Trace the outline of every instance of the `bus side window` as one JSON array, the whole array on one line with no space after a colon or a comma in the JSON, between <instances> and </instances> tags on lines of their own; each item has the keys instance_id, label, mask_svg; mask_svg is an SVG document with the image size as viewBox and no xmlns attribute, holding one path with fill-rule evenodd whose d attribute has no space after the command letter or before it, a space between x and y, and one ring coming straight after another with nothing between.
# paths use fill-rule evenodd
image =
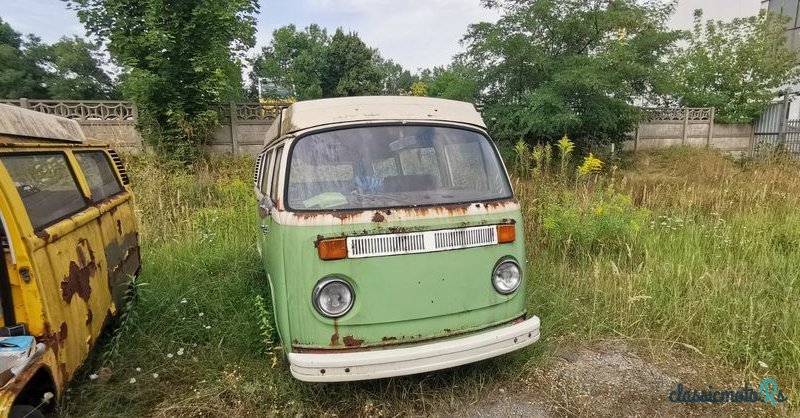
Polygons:
<instances>
[{"instance_id":1,"label":"bus side window","mask_svg":"<svg viewBox=\"0 0 800 418\"><path fill-rule=\"evenodd\" d=\"M284 147L282 146L275 149L275 162L273 166L270 196L273 202L273 203L277 203L279 192L279 183L281 170L280 170Z\"/></svg>"},{"instance_id":2,"label":"bus side window","mask_svg":"<svg viewBox=\"0 0 800 418\"><path fill-rule=\"evenodd\" d=\"M274 150L270 150L265 154L264 159L262 165L261 182L260 189L263 195L265 196L269 195L269 191L270 169L272 162L272 157L274 153Z\"/></svg>"}]
</instances>

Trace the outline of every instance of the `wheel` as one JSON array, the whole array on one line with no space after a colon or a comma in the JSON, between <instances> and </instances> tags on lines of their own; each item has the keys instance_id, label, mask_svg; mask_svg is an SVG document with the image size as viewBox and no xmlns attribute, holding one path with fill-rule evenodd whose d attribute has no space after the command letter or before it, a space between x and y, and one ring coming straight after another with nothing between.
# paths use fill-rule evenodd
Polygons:
<instances>
[{"instance_id":1,"label":"wheel","mask_svg":"<svg viewBox=\"0 0 800 418\"><path fill-rule=\"evenodd\" d=\"M30 405L15 405L10 408L8 418L44 418L45 416L41 411Z\"/></svg>"}]
</instances>

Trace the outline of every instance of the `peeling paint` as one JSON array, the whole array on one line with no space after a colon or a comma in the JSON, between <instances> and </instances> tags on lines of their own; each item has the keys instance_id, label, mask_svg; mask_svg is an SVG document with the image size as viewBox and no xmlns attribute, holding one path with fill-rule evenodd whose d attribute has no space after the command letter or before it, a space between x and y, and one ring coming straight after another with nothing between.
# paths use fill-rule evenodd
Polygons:
<instances>
[{"instance_id":1,"label":"peeling paint","mask_svg":"<svg viewBox=\"0 0 800 418\"><path fill-rule=\"evenodd\" d=\"M131 233L123 237L118 241L112 241L105 249L106 259L109 265L108 280L108 285L112 295L115 304L120 305L124 302L124 297L130 282L130 277L136 275L140 267L141 262L140 255L140 248L138 245L138 237L136 233Z\"/></svg>"},{"instance_id":2,"label":"peeling paint","mask_svg":"<svg viewBox=\"0 0 800 418\"><path fill-rule=\"evenodd\" d=\"M76 293L83 300L88 302L91 293L90 280L97 270L97 266L94 253L90 248L87 240L83 239L78 242L77 250L77 261L70 261L68 275L61 283L62 297L65 302L71 303L73 297ZM83 248L86 247L89 253L89 258L87 261Z\"/></svg>"},{"instance_id":3,"label":"peeling paint","mask_svg":"<svg viewBox=\"0 0 800 418\"><path fill-rule=\"evenodd\" d=\"M484 204L477 203L403 208L387 210L383 212L351 210L331 211L323 212L319 211L309 212L292 212L275 210L272 214L273 218L281 225L335 225L377 223L379 219L383 218L382 222L397 222L436 218L444 218L458 216L474 216L519 211L519 205L517 199L508 199Z\"/></svg>"}]
</instances>

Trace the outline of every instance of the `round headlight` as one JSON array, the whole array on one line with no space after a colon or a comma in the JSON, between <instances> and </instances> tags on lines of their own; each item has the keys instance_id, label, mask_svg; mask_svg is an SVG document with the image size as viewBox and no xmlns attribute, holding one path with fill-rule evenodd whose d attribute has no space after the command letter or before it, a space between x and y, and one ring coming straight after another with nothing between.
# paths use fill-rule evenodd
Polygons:
<instances>
[{"instance_id":1,"label":"round headlight","mask_svg":"<svg viewBox=\"0 0 800 418\"><path fill-rule=\"evenodd\" d=\"M312 302L316 310L322 315L331 318L337 318L343 316L352 308L355 297L353 290L349 283L341 279L335 278L324 279L318 283L314 290L312 298Z\"/></svg>"},{"instance_id":2,"label":"round headlight","mask_svg":"<svg viewBox=\"0 0 800 418\"><path fill-rule=\"evenodd\" d=\"M510 294L516 291L519 287L521 283L522 275L519 265L514 260L505 260L497 265L492 275L492 283L496 291L504 295Z\"/></svg>"}]
</instances>

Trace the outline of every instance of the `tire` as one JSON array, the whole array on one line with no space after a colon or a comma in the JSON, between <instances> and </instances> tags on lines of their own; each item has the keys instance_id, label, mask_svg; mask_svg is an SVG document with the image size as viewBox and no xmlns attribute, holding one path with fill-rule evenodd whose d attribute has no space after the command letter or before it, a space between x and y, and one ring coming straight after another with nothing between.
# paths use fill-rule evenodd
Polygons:
<instances>
[{"instance_id":1,"label":"tire","mask_svg":"<svg viewBox=\"0 0 800 418\"><path fill-rule=\"evenodd\" d=\"M15 405L10 408L8 418L44 418L45 416L41 411L30 405Z\"/></svg>"}]
</instances>

